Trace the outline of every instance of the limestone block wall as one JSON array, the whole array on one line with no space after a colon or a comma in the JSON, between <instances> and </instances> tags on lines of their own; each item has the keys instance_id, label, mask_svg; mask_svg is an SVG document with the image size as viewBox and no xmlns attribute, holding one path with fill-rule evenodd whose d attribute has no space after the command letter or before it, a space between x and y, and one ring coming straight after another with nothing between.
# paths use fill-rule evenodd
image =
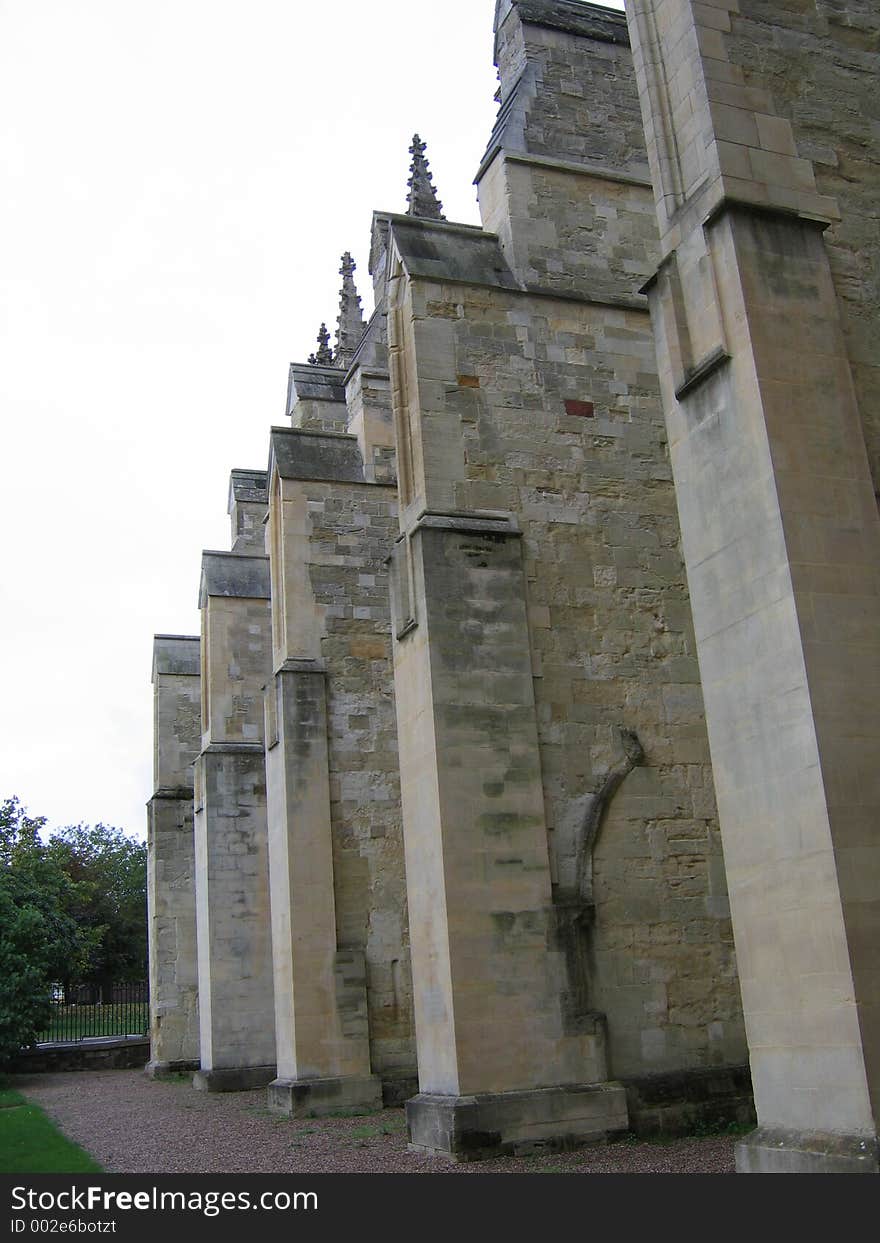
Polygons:
<instances>
[{"instance_id":1,"label":"limestone block wall","mask_svg":"<svg viewBox=\"0 0 880 1243\"><path fill-rule=\"evenodd\" d=\"M201 1061L203 1073L252 1067L275 1067L275 1046L268 874L265 768L262 745L224 749L221 743L198 759L195 813L195 856L197 875L197 917L199 964Z\"/></svg>"},{"instance_id":2,"label":"limestone block wall","mask_svg":"<svg viewBox=\"0 0 880 1243\"><path fill-rule=\"evenodd\" d=\"M449 511L515 514L522 527L525 578L546 815L559 894L577 888L579 842L594 796L622 757L620 728L636 731L647 760L631 772L612 803L598 839L592 877L596 916L589 967L594 1005L608 1014L610 1071L617 1076L744 1061L746 1055L700 688L648 318L642 310L559 301L492 288L410 278L392 314L405 373L418 377L401 408L414 443L415 480L411 514L439 495Z\"/></svg>"},{"instance_id":3,"label":"limestone block wall","mask_svg":"<svg viewBox=\"0 0 880 1243\"><path fill-rule=\"evenodd\" d=\"M869 1085L877 1093L877 991L872 949L878 916L875 818L878 722L873 692L877 674L877 605L880 534L855 414L821 236L813 227L740 213L720 222L713 233L725 297L732 303L731 365L692 394L682 412L670 418L677 469L690 481L680 500L691 581L734 913L759 1118L796 1128L865 1131L863 1038ZM776 324L794 321L817 348L795 361L777 338Z\"/></svg>"},{"instance_id":4,"label":"limestone block wall","mask_svg":"<svg viewBox=\"0 0 880 1243\"><path fill-rule=\"evenodd\" d=\"M316 600L325 607L326 636L320 644L328 672L328 724L331 794L340 945L366 943L371 989L377 995L373 1027L387 1027L390 1039L409 1013L409 989L399 991L409 974L406 956L406 916L400 831L399 784L391 672L387 558L396 529L396 498L392 490L337 488L336 495L312 486L308 500L314 540L320 545L333 540L334 552L315 556L309 571Z\"/></svg>"},{"instance_id":5,"label":"limestone block wall","mask_svg":"<svg viewBox=\"0 0 880 1243\"><path fill-rule=\"evenodd\" d=\"M241 1086L240 1072L259 1069L265 1082L274 1075L275 1046L264 743L263 688L271 672L271 628L268 559L245 553L203 553L200 604L202 615L202 750L195 767L195 843L202 1079L208 1087L222 1086L224 1072L236 1072L235 1086Z\"/></svg>"},{"instance_id":6,"label":"limestone block wall","mask_svg":"<svg viewBox=\"0 0 880 1243\"><path fill-rule=\"evenodd\" d=\"M203 612L203 641L212 653L211 674L203 687L204 725L203 743L216 742L258 744L263 738L263 711L261 695L257 694L267 674L268 654L266 637L268 610L267 600L215 597Z\"/></svg>"},{"instance_id":7,"label":"limestone block wall","mask_svg":"<svg viewBox=\"0 0 880 1243\"><path fill-rule=\"evenodd\" d=\"M772 98L771 113L791 123L791 139L767 143L771 158L780 150L811 162L818 192L835 200L841 214L824 234L876 492L880 493L880 228L877 205L880 190L880 146L876 138L880 115L880 99L876 88L880 42L880 10L874 0L817 0L812 5L786 6L784 26L779 22L778 5L771 0L740 0L716 11L716 24L730 68L750 90L767 90Z\"/></svg>"},{"instance_id":8,"label":"limestone block wall","mask_svg":"<svg viewBox=\"0 0 880 1243\"><path fill-rule=\"evenodd\" d=\"M154 641L153 678L154 756L154 791L192 790L193 776L192 766L199 749L200 727L199 638L190 636L156 635Z\"/></svg>"},{"instance_id":9,"label":"limestone block wall","mask_svg":"<svg viewBox=\"0 0 880 1243\"><path fill-rule=\"evenodd\" d=\"M198 637L159 635L154 640L153 684L154 688L154 793L148 805L148 859L147 882L151 1029L151 1065L164 1069L197 1065L199 1054L199 1024L193 824L193 765L199 746L200 725L199 642Z\"/></svg>"},{"instance_id":10,"label":"limestone block wall","mask_svg":"<svg viewBox=\"0 0 880 1243\"><path fill-rule=\"evenodd\" d=\"M346 376L347 432L357 437L363 463L364 479L368 482L397 484L396 456L387 346L387 311L381 300L368 323L353 363Z\"/></svg>"},{"instance_id":11,"label":"limestone block wall","mask_svg":"<svg viewBox=\"0 0 880 1243\"><path fill-rule=\"evenodd\" d=\"M875 133L878 107L875 87L880 17L874 0L821 0L779 8L778 0L721 0L694 11L693 28L687 0L634 1L631 9L633 28L640 32L636 64L649 105L646 117L648 148L658 180L658 209L664 230L689 195L703 198L700 209L704 216L713 208L705 193L713 179L732 198L811 215L830 223L825 239L837 294L849 362L876 491L880 490L880 332L877 311L880 300L880 245L876 206L880 159ZM687 240L691 222L670 227L671 244L679 247L678 266L687 266L686 252L696 250L696 239ZM686 284L690 331L698 331L703 304L713 298ZM668 72L649 69L660 39L676 50ZM796 324L779 325L793 351L799 348Z\"/></svg>"},{"instance_id":12,"label":"limestone block wall","mask_svg":"<svg viewBox=\"0 0 880 1243\"><path fill-rule=\"evenodd\" d=\"M238 470L231 471L228 507L231 524L231 549L237 552L251 551L260 554L264 553L264 522L267 508L266 471Z\"/></svg>"},{"instance_id":13,"label":"limestone block wall","mask_svg":"<svg viewBox=\"0 0 880 1243\"><path fill-rule=\"evenodd\" d=\"M148 806L148 861L147 882L151 1032L151 1062L166 1069L194 1067L199 1061L199 1019L192 791L180 798L154 795Z\"/></svg>"},{"instance_id":14,"label":"limestone block wall","mask_svg":"<svg viewBox=\"0 0 880 1243\"><path fill-rule=\"evenodd\" d=\"M521 108L525 148L536 155L623 168L644 165L644 138L637 93L632 82L628 35L624 15L590 6L534 2L508 5L509 15L496 24L495 57L499 70L502 105L515 95L523 69L534 76L534 87L529 90Z\"/></svg>"},{"instance_id":15,"label":"limestone block wall","mask_svg":"<svg viewBox=\"0 0 880 1243\"><path fill-rule=\"evenodd\" d=\"M626 291L634 298L656 265L656 225L646 176L610 180L604 173L582 170L545 158L498 154L484 166L479 183L481 213L486 228L499 234L510 262L527 286L561 292L575 291L598 300L620 291L622 275Z\"/></svg>"},{"instance_id":16,"label":"limestone block wall","mask_svg":"<svg viewBox=\"0 0 880 1243\"><path fill-rule=\"evenodd\" d=\"M396 484L396 462L389 375L386 367L380 368L356 367L346 389L349 412L349 431L358 437L364 463L365 477L368 482Z\"/></svg>"},{"instance_id":17,"label":"limestone block wall","mask_svg":"<svg viewBox=\"0 0 880 1243\"><path fill-rule=\"evenodd\" d=\"M739 960L759 1130L737 1155L742 1169L834 1168L827 1155L877 1167L878 997L873 955L878 917L876 833L869 830L878 795L871 756L876 757L877 573L880 532L865 446L823 228L839 216L839 205L820 190L811 163L799 153L791 122L775 110L772 78L757 71L746 40L791 51L828 16L828 5L743 6L767 20L740 20L738 3L692 4L690 0L638 0L630 12L664 254L650 297L690 585ZM824 96L820 72L806 85L820 88L812 103L851 140L850 96L836 89ZM684 175L698 155L704 176L694 181ZM841 86L841 60L830 48L836 83ZM851 47L866 47L857 20ZM741 35L738 64L729 50Z\"/></svg>"},{"instance_id":18,"label":"limestone block wall","mask_svg":"<svg viewBox=\"0 0 880 1243\"><path fill-rule=\"evenodd\" d=\"M323 367L292 363L289 370L288 390L286 410L294 427L319 431L345 432L348 419L343 382L344 371L336 367Z\"/></svg>"},{"instance_id":19,"label":"limestone block wall","mask_svg":"<svg viewBox=\"0 0 880 1243\"><path fill-rule=\"evenodd\" d=\"M314 661L323 672L326 698L327 764L337 949L362 952L365 959L371 1066L391 1092L394 1079L414 1078L415 1058L397 746L391 666L387 559L397 531L396 490L391 486L339 478L295 478L306 473L302 433L278 433L273 433L280 470L275 478L270 525L274 597L284 599L283 619L276 614L274 661L279 670L287 662ZM355 437L344 437L309 451L309 461L327 463L326 475L346 473L330 451L352 453L360 464Z\"/></svg>"},{"instance_id":20,"label":"limestone block wall","mask_svg":"<svg viewBox=\"0 0 880 1243\"><path fill-rule=\"evenodd\" d=\"M501 111L477 178L484 227L499 234L507 261L527 286L571 292L596 300L609 296L635 295L656 266L657 227L652 204L641 117L624 15L590 7L543 2L507 4L507 16L496 23L495 55L500 77Z\"/></svg>"},{"instance_id":21,"label":"limestone block wall","mask_svg":"<svg viewBox=\"0 0 880 1243\"><path fill-rule=\"evenodd\" d=\"M339 951L336 929L327 750L326 688L324 671L313 661L289 660L275 674L266 691L267 727L266 751L269 815L269 847L278 1078L272 1088L289 1088L302 1080L363 1080L370 1075L370 1063L363 953ZM375 1100L375 1084L369 1094Z\"/></svg>"},{"instance_id":22,"label":"limestone block wall","mask_svg":"<svg viewBox=\"0 0 880 1243\"><path fill-rule=\"evenodd\" d=\"M510 523L427 514L407 535L414 587L411 626L398 632L395 662L408 887L411 910L421 1093L449 1096L520 1091L562 1084L595 1083L606 1079L604 1032L567 975L565 956L554 918L534 696L528 648L521 539Z\"/></svg>"}]
</instances>

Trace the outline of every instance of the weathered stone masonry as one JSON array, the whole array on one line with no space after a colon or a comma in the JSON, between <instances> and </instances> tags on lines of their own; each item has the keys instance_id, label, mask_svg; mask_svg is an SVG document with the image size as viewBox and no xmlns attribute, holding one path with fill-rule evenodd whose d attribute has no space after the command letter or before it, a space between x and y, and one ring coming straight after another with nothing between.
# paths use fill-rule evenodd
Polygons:
<instances>
[{"instance_id":1,"label":"weathered stone masonry","mask_svg":"<svg viewBox=\"0 0 880 1243\"><path fill-rule=\"evenodd\" d=\"M322 1081L321 1092L356 1105L403 1098L411 1088L414 1076L405 890L399 815L399 782L391 690L386 557L396 523L396 491L390 484L366 480L358 440L354 435L300 428L272 430L268 536L273 572L273 608L274 680L267 693L267 718L273 721L268 747L278 1030L291 1044L279 1053L279 1077L270 1095L277 1108L315 1108L317 1087L312 1082L305 1104L301 1080ZM294 423L305 419L300 403L294 409Z\"/></svg>"},{"instance_id":2,"label":"weathered stone masonry","mask_svg":"<svg viewBox=\"0 0 880 1243\"><path fill-rule=\"evenodd\" d=\"M193 765L200 746L200 689L199 638L190 636L156 635L154 642L153 673L154 701L154 793L148 805L148 861L149 953L151 1009L151 1072L196 1069L199 1062L199 1032L193 824Z\"/></svg>"},{"instance_id":3,"label":"weathered stone masonry","mask_svg":"<svg viewBox=\"0 0 880 1243\"><path fill-rule=\"evenodd\" d=\"M794 12L751 0L721 0L709 6L682 0L635 0L629 12L661 237L661 260L650 296L723 834L759 1128L738 1150L739 1168L761 1170L877 1170L877 1098L880 1087L880 1037L876 951L880 912L878 811L880 529L868 457L876 424L876 356L866 358L865 343L877 334L876 229L869 236L861 278L847 280L848 250L864 228L865 192L876 180L876 154L853 158L867 132L853 112L876 113L877 21L862 4L800 4ZM822 234L842 214L805 157L823 128L836 149L823 152L828 169L842 157L853 184L845 190L847 222L827 249Z\"/></svg>"},{"instance_id":4,"label":"weathered stone masonry","mask_svg":"<svg viewBox=\"0 0 880 1243\"><path fill-rule=\"evenodd\" d=\"M369 258L377 309L364 325L350 254L344 254L335 351L322 324L315 355L289 369L286 427L271 429L268 470L231 474L232 552L204 554L201 753L195 767L195 882L162 905L187 837L152 833L151 889L155 1006L153 1059L157 1070L194 1056L172 1011L195 1003L184 954L167 952L198 911L200 1084L216 1089L269 1080L270 1107L299 1115L406 1100L412 1145L454 1160L750 1114L749 1056L761 1128L739 1152L741 1169L876 1169L873 931L877 907L871 757L876 751L877 520L868 465L876 422L876 242L865 74L877 64L876 21L863 0L804 0L794 14L767 0L633 0L624 16L575 0L498 0L494 20L501 109L477 178L483 229L446 222L416 135L406 214L375 213ZM182 772L151 801L184 824L188 777ZM181 726L168 706L157 714L157 753L174 755Z\"/></svg>"},{"instance_id":5,"label":"weathered stone masonry","mask_svg":"<svg viewBox=\"0 0 880 1243\"><path fill-rule=\"evenodd\" d=\"M268 1083L275 1068L275 1036L273 1012L265 757L263 741L263 689L270 667L269 567L266 557L253 555L246 546L238 552L204 552L200 596L202 615L202 748L195 766L195 850L201 1046L201 1066L196 1085L217 1090Z\"/></svg>"}]
</instances>

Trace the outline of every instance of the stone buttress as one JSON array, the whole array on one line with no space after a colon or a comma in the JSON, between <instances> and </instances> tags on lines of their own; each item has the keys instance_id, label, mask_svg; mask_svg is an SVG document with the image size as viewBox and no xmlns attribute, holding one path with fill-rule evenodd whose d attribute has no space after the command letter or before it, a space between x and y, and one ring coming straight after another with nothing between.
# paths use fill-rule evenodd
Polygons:
<instances>
[{"instance_id":1,"label":"stone buttress","mask_svg":"<svg viewBox=\"0 0 880 1243\"><path fill-rule=\"evenodd\" d=\"M716 1092L720 1110L748 1112L748 1073L700 692L646 302L638 288L654 268L656 236L625 22L620 15L573 4L499 4L495 29L502 111L477 179L485 230L406 215L375 217L372 266L385 277L402 528L392 564L395 677L421 1092L408 1106L413 1145L460 1160L535 1143L570 1143L626 1128L628 1092L636 1126L678 1125Z\"/></svg>"},{"instance_id":2,"label":"stone buttress","mask_svg":"<svg viewBox=\"0 0 880 1243\"><path fill-rule=\"evenodd\" d=\"M343 256L344 282L340 320L345 366L291 366L287 407L292 427L271 430L267 539L272 581L272 674L266 689L266 747L278 1075L268 1090L270 1108L295 1115L331 1113L404 1100L416 1084L397 754L391 676L387 556L397 527L393 453L382 315L375 317L365 339L357 343L351 259Z\"/></svg>"},{"instance_id":3,"label":"stone buttress","mask_svg":"<svg viewBox=\"0 0 880 1243\"><path fill-rule=\"evenodd\" d=\"M377 309L364 325L350 253L343 254L336 348L323 322L309 363L290 366L286 427L271 430L269 470L232 472L232 552L203 555L202 639L156 637L156 791L150 805L150 941L154 1071L201 1061L198 1084L226 1089L271 1081L270 1106L286 1113L326 1113L399 1101L413 1090L416 1028L419 1092L407 1107L413 1147L456 1160L595 1139L625 1128L661 1132L751 1116L749 1056L760 1128L737 1148L740 1170L876 1171L880 1046L878 802L880 327L878 304L877 4L869 0L629 0L626 17L578 0L497 0L494 25L501 109L477 178L483 228L447 223L416 134L406 212L374 214L370 260ZM193 721L196 692L202 695L202 742Z\"/></svg>"},{"instance_id":4,"label":"stone buttress","mask_svg":"<svg viewBox=\"0 0 880 1243\"><path fill-rule=\"evenodd\" d=\"M868 140L868 118L876 113L878 15L875 3L784 5L766 0L633 0L628 9L661 237L659 263L649 293L693 610L726 861L759 1129L737 1148L737 1168L747 1171L873 1171L878 1169L877 1119L880 1094L880 872L878 750L880 742L880 528L866 442L877 455L877 153Z\"/></svg>"},{"instance_id":5,"label":"stone buttress","mask_svg":"<svg viewBox=\"0 0 880 1243\"><path fill-rule=\"evenodd\" d=\"M199 1031L193 819L193 764L200 747L200 672L198 636L156 635L153 647L154 730L154 793L148 805L148 871L147 875L151 1056L147 1069L151 1075L197 1069L199 1062Z\"/></svg>"},{"instance_id":6,"label":"stone buttress","mask_svg":"<svg viewBox=\"0 0 880 1243\"><path fill-rule=\"evenodd\" d=\"M270 921L265 761L263 734L263 689L271 669L271 626L268 559L262 553L262 526L257 523L266 510L265 476L262 472L234 471L230 488L233 552L203 552L199 602L202 615L202 747L195 766L195 840L201 1063L194 1086L221 1091L260 1086L274 1079L276 1066Z\"/></svg>"}]
</instances>

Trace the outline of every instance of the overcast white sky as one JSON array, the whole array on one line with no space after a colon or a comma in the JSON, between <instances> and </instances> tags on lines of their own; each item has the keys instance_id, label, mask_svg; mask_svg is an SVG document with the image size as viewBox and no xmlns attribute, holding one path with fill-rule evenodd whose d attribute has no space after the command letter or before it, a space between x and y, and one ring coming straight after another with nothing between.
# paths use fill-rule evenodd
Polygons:
<instances>
[{"instance_id":1,"label":"overcast white sky","mask_svg":"<svg viewBox=\"0 0 880 1243\"><path fill-rule=\"evenodd\" d=\"M150 669L153 633L198 633L197 595L201 548L228 548L227 487L231 467L265 467L269 425L283 422L288 362L307 358L322 318L335 329L341 252L351 249L366 313L372 309L367 263L372 208L404 211L411 135L422 134L447 219L479 223L472 180L495 118L491 0L336 0L333 6L282 0L0 0L0 452L4 563L0 583L2 710L0 714L0 799L14 794L52 825L103 821L142 837L152 782Z\"/></svg>"}]
</instances>

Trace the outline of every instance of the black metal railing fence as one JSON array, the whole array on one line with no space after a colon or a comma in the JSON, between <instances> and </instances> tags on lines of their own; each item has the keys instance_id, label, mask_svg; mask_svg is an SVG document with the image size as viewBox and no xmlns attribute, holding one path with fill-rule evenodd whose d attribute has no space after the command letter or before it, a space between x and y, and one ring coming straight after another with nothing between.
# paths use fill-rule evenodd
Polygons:
<instances>
[{"instance_id":1,"label":"black metal railing fence","mask_svg":"<svg viewBox=\"0 0 880 1243\"><path fill-rule=\"evenodd\" d=\"M51 1016L47 1025L37 1036L37 1043L66 1043L101 1037L140 1039L149 1032L149 995L147 981L95 985L83 984L68 987L53 985L51 991Z\"/></svg>"}]
</instances>

